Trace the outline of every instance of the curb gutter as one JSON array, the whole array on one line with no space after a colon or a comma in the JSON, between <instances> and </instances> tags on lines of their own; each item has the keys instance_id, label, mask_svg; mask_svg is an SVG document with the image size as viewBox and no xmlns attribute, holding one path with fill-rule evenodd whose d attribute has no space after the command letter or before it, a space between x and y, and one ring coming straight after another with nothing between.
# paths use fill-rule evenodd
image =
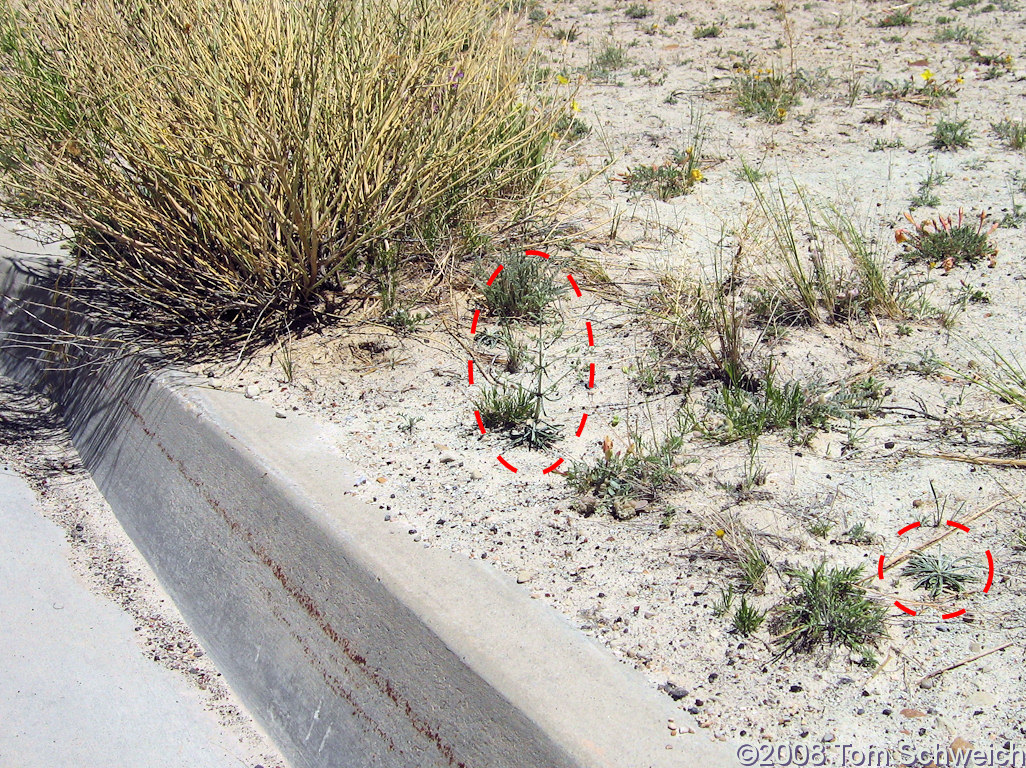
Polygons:
<instances>
[{"instance_id":1,"label":"curb gutter","mask_svg":"<svg viewBox=\"0 0 1026 768\"><path fill-rule=\"evenodd\" d=\"M667 720L692 720L642 678L548 607L532 600L512 579L491 568L440 549L427 549L391 532L379 512L346 495L358 473L340 455L327 432L304 417L276 418L271 408L236 394L201 388L180 372L152 372L140 356L119 355L110 344L84 344L81 338L94 335L95 324L56 301L44 285L55 259L11 257L12 250L39 247L3 232L0 250L0 370L58 403L82 459L125 528L233 688L296 768L430 767L645 768L736 765L733 748L698 735L671 736Z\"/></svg>"}]
</instances>

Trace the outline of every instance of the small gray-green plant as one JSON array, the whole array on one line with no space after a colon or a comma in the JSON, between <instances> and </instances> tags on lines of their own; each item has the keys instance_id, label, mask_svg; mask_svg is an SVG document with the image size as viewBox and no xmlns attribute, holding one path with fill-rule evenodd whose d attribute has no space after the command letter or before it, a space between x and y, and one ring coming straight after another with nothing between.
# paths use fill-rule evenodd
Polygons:
<instances>
[{"instance_id":1,"label":"small gray-green plant","mask_svg":"<svg viewBox=\"0 0 1026 768\"><path fill-rule=\"evenodd\" d=\"M404 336L412 334L428 320L429 316L427 313L417 313L411 312L407 307L401 307L390 312L383 316L382 320L384 324L391 328L397 335Z\"/></svg>"},{"instance_id":2,"label":"small gray-green plant","mask_svg":"<svg viewBox=\"0 0 1026 768\"><path fill-rule=\"evenodd\" d=\"M528 421L534 413L534 402L530 392L520 385L490 385L484 387L474 401L474 407L479 413L486 428L496 430L510 430L520 426Z\"/></svg>"},{"instance_id":3,"label":"small gray-green plant","mask_svg":"<svg viewBox=\"0 0 1026 768\"><path fill-rule=\"evenodd\" d=\"M886 140L881 138L876 138L869 152L875 152L884 151L890 149L895 149L903 147L903 142L899 136L895 138Z\"/></svg>"},{"instance_id":4,"label":"small gray-green plant","mask_svg":"<svg viewBox=\"0 0 1026 768\"><path fill-rule=\"evenodd\" d=\"M597 498L596 511L605 511L620 519L633 516L638 501L655 501L661 493L669 490L679 482L678 458L684 444L684 436L693 426L684 414L678 414L661 437L655 436L647 440L635 430L630 433L630 443L625 450L615 450L612 438L607 436L603 442L601 458L594 462L572 461L565 475L567 482L579 492L590 494Z\"/></svg>"},{"instance_id":5,"label":"small gray-green plant","mask_svg":"<svg viewBox=\"0 0 1026 768\"><path fill-rule=\"evenodd\" d=\"M1026 122L1005 119L991 125L992 129L995 133L1005 144L1009 149L1020 150L1026 148Z\"/></svg>"},{"instance_id":6,"label":"small gray-green plant","mask_svg":"<svg viewBox=\"0 0 1026 768\"><path fill-rule=\"evenodd\" d=\"M956 508L950 508L952 498L948 494L942 495L938 493L932 480L930 480L929 484L933 501L933 511L931 517L928 518L924 516L920 519L922 523L933 527L938 528L948 520L951 519L957 520L961 518L966 506L966 501L961 501Z\"/></svg>"},{"instance_id":7,"label":"small gray-green plant","mask_svg":"<svg viewBox=\"0 0 1026 768\"><path fill-rule=\"evenodd\" d=\"M956 25L939 28L935 34L934 39L939 42L961 42L968 43L979 46L985 43L987 38L985 32L980 29L959 24Z\"/></svg>"},{"instance_id":8,"label":"small gray-green plant","mask_svg":"<svg viewBox=\"0 0 1026 768\"><path fill-rule=\"evenodd\" d=\"M969 557L950 557L939 551L935 553L917 552L912 555L902 572L915 580L913 587L917 589L926 589L933 599L939 597L943 593L960 594L964 592L969 584L978 581L972 561Z\"/></svg>"},{"instance_id":9,"label":"small gray-green plant","mask_svg":"<svg viewBox=\"0 0 1026 768\"><path fill-rule=\"evenodd\" d=\"M817 538L825 538L833 527L833 523L825 518L821 518L810 523L808 527L808 532Z\"/></svg>"},{"instance_id":10,"label":"small gray-green plant","mask_svg":"<svg viewBox=\"0 0 1026 768\"><path fill-rule=\"evenodd\" d=\"M894 237L903 247L902 259L911 264L922 263L942 267L946 270L964 264L974 265L985 259L991 266L996 262L997 249L990 244L988 237L997 227L996 223L985 230L986 211L980 211L975 225L967 221L961 208L957 220L942 216L918 223L909 213L904 214L912 226L912 230L898 229Z\"/></svg>"},{"instance_id":11,"label":"small gray-green plant","mask_svg":"<svg viewBox=\"0 0 1026 768\"><path fill-rule=\"evenodd\" d=\"M554 31L553 34L556 39L564 41L568 43L572 43L576 41L580 35L580 31L575 22L574 24L567 28L561 28Z\"/></svg>"},{"instance_id":12,"label":"small gray-green plant","mask_svg":"<svg viewBox=\"0 0 1026 768\"><path fill-rule=\"evenodd\" d=\"M418 423L425 419L421 416L411 416L405 413L400 415L401 420L398 426L399 431L412 435Z\"/></svg>"},{"instance_id":13,"label":"small gray-green plant","mask_svg":"<svg viewBox=\"0 0 1026 768\"><path fill-rule=\"evenodd\" d=\"M482 276L479 286L490 315L503 324L515 319L539 320L550 306L567 292L567 283L557 278L555 266L551 261L535 256L526 256L523 251L513 251L502 260L502 268L489 285Z\"/></svg>"},{"instance_id":14,"label":"small gray-green plant","mask_svg":"<svg viewBox=\"0 0 1026 768\"><path fill-rule=\"evenodd\" d=\"M702 159L702 148L705 137L702 112L692 107L687 147L674 151L669 162L662 165L637 165L621 178L629 191L644 192L655 196L662 200L667 200L687 193L704 178L700 167Z\"/></svg>"},{"instance_id":15,"label":"small gray-green plant","mask_svg":"<svg viewBox=\"0 0 1026 768\"><path fill-rule=\"evenodd\" d=\"M295 367L291 345L286 341L282 341L279 346L278 351L278 360L285 382L290 384L294 380L295 372Z\"/></svg>"},{"instance_id":16,"label":"small gray-green plant","mask_svg":"<svg viewBox=\"0 0 1026 768\"><path fill-rule=\"evenodd\" d=\"M737 169L734 174L738 180L746 182L750 184L754 184L764 180L768 177L768 172L762 171L760 167L751 165L742 157L740 168Z\"/></svg>"},{"instance_id":17,"label":"small gray-green plant","mask_svg":"<svg viewBox=\"0 0 1026 768\"><path fill-rule=\"evenodd\" d=\"M877 97L903 101L916 104L925 107L934 107L955 94L955 89L933 77L926 79L913 75L906 79L895 81L877 79L870 88L868 92Z\"/></svg>"},{"instance_id":18,"label":"small gray-green plant","mask_svg":"<svg viewBox=\"0 0 1026 768\"><path fill-rule=\"evenodd\" d=\"M744 114L758 116L770 123L778 124L784 121L792 109L800 104L800 97L805 85L803 78L793 72L785 72L771 68L753 68L745 67L736 71L731 79L737 106Z\"/></svg>"},{"instance_id":19,"label":"small gray-green plant","mask_svg":"<svg viewBox=\"0 0 1026 768\"><path fill-rule=\"evenodd\" d=\"M732 606L733 600L735 596L735 592L733 584L729 584L726 590L720 588L720 596L713 604L712 609L715 616L720 618L726 615Z\"/></svg>"},{"instance_id":20,"label":"small gray-green plant","mask_svg":"<svg viewBox=\"0 0 1026 768\"><path fill-rule=\"evenodd\" d=\"M633 378L639 390L645 394L653 394L669 381L670 377L664 361L653 349L637 357L633 372Z\"/></svg>"},{"instance_id":21,"label":"small gray-green plant","mask_svg":"<svg viewBox=\"0 0 1026 768\"><path fill-rule=\"evenodd\" d=\"M693 37L696 39L712 38L719 37L722 32L722 30L720 26L716 24L696 27L693 33Z\"/></svg>"},{"instance_id":22,"label":"small gray-green plant","mask_svg":"<svg viewBox=\"0 0 1026 768\"><path fill-rule=\"evenodd\" d=\"M563 115L554 127L554 133L565 142L574 142L590 134L591 129L585 121L575 115Z\"/></svg>"},{"instance_id":23,"label":"small gray-green plant","mask_svg":"<svg viewBox=\"0 0 1026 768\"><path fill-rule=\"evenodd\" d=\"M945 118L939 118L931 138L931 146L935 149L943 151L954 151L970 146L974 134L969 125L969 119L957 120L949 120Z\"/></svg>"},{"instance_id":24,"label":"small gray-green plant","mask_svg":"<svg viewBox=\"0 0 1026 768\"><path fill-rule=\"evenodd\" d=\"M911 8L901 8L893 11L881 18L877 25L879 28L885 28L911 26L912 22L912 15Z\"/></svg>"},{"instance_id":25,"label":"small gray-green plant","mask_svg":"<svg viewBox=\"0 0 1026 768\"><path fill-rule=\"evenodd\" d=\"M627 67L631 63L625 48L611 40L604 43L600 50L591 60L587 68L587 74L591 79L609 83L612 74Z\"/></svg>"},{"instance_id":26,"label":"small gray-green plant","mask_svg":"<svg viewBox=\"0 0 1026 768\"><path fill-rule=\"evenodd\" d=\"M983 304L990 303L991 299L990 295L985 290L963 280L960 280L960 284L953 298L953 303L959 305L964 312L967 309L969 304Z\"/></svg>"},{"instance_id":27,"label":"small gray-green plant","mask_svg":"<svg viewBox=\"0 0 1026 768\"><path fill-rule=\"evenodd\" d=\"M938 171L931 164L931 168L926 177L920 182L916 193L910 201L910 208L914 209L921 207L935 207L939 205L941 201L935 190L950 178L948 174Z\"/></svg>"},{"instance_id":28,"label":"small gray-green plant","mask_svg":"<svg viewBox=\"0 0 1026 768\"><path fill-rule=\"evenodd\" d=\"M733 627L737 634L743 637L747 637L757 631L762 624L765 618L765 611L760 611L752 605L748 603L746 596L742 595L740 603L737 608L733 618Z\"/></svg>"},{"instance_id":29,"label":"small gray-green plant","mask_svg":"<svg viewBox=\"0 0 1026 768\"><path fill-rule=\"evenodd\" d=\"M864 521L859 521L850 527L845 533L843 537L846 542L851 544L870 545L877 541L877 537L869 531Z\"/></svg>"},{"instance_id":30,"label":"small gray-green plant","mask_svg":"<svg viewBox=\"0 0 1026 768\"><path fill-rule=\"evenodd\" d=\"M646 18L654 14L651 8L641 3L633 3L625 9L625 14L628 18L638 20Z\"/></svg>"},{"instance_id":31,"label":"small gray-green plant","mask_svg":"<svg viewBox=\"0 0 1026 768\"><path fill-rule=\"evenodd\" d=\"M789 430L792 440L799 442L811 432L825 427L828 419L837 412L828 400L821 400L816 393L809 390L799 382L793 381L780 385L775 382L775 376L770 369L764 376L761 386L753 391L739 381L726 382L708 401L709 411L722 417L721 421L713 421L711 426L699 426L705 435L720 442L728 443L743 439L754 439L768 431L779 429Z\"/></svg>"},{"instance_id":32,"label":"small gray-green plant","mask_svg":"<svg viewBox=\"0 0 1026 768\"><path fill-rule=\"evenodd\" d=\"M744 462L742 477L735 489L741 497L751 493L754 489L765 484L767 474L759 458L759 443L757 438L750 438L748 442L748 456Z\"/></svg>"},{"instance_id":33,"label":"small gray-green plant","mask_svg":"<svg viewBox=\"0 0 1026 768\"><path fill-rule=\"evenodd\" d=\"M863 663L875 667L876 661L873 649L884 635L884 619L887 609L866 597L866 592L859 584L862 573L862 567L848 567L828 568L825 561L811 569L801 568L787 572L797 585L792 596L776 607L773 628L780 656L791 653L810 652L823 645L846 647L862 656Z\"/></svg>"}]
</instances>

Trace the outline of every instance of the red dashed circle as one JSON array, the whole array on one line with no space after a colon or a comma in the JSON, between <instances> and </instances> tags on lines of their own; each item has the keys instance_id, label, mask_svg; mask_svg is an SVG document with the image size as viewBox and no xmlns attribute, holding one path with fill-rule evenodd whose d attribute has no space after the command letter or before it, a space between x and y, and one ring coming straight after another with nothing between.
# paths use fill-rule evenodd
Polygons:
<instances>
[{"instance_id":1,"label":"red dashed circle","mask_svg":"<svg viewBox=\"0 0 1026 768\"><path fill-rule=\"evenodd\" d=\"M576 297L582 297L582 293L578 284L572 274L568 274L567 279ZM595 345L592 322L588 320L586 324L588 346L593 349ZM513 473L520 471L500 454L496 457L499 464ZM546 468L542 470L542 474L547 474L556 470L565 461L561 456ZM595 389L595 365L593 361L589 366L588 389ZM475 309L470 329L471 336L476 333L481 310ZM477 427L482 435L486 434L486 429L479 411L475 410L474 414ZM577 438L582 436L589 414L583 412L576 433ZM469 385L474 386L474 360L470 358L467 365ZM550 255L542 251L528 249L524 251L526 256L536 256L549 260ZM503 265L499 264L488 279L487 285L491 285L503 269Z\"/></svg>"}]
</instances>

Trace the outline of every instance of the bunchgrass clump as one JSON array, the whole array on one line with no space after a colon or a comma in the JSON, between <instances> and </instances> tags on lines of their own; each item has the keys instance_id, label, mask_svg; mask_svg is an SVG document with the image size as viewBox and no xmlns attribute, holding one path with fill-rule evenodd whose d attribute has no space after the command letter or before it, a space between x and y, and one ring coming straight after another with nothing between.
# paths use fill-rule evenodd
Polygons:
<instances>
[{"instance_id":1,"label":"bunchgrass clump","mask_svg":"<svg viewBox=\"0 0 1026 768\"><path fill-rule=\"evenodd\" d=\"M534 399L528 390L520 386L496 386L485 386L474 402L474 407L480 414L486 428L501 431L508 431L525 424L534 414Z\"/></svg>"},{"instance_id":2,"label":"bunchgrass clump","mask_svg":"<svg viewBox=\"0 0 1026 768\"><path fill-rule=\"evenodd\" d=\"M0 202L7 213L54 222L70 229L83 260L163 319L157 327L252 329L364 289L359 285L390 249L403 251L392 260L399 265L451 247L459 254L459 227L502 200L525 200L536 194L544 156L563 106L527 87L530 67L514 37L516 20L487 0L408 0L332 3L274 0L96 0L26 0L0 9Z\"/></svg>"},{"instance_id":3,"label":"bunchgrass clump","mask_svg":"<svg viewBox=\"0 0 1026 768\"><path fill-rule=\"evenodd\" d=\"M816 430L825 427L830 417L836 414L836 409L827 401L821 401L815 393L808 390L799 382L793 381L778 386L771 371L765 375L761 388L751 391L739 382L724 384L711 398L708 405L709 411L721 417L699 427L706 436L723 443L729 443L744 439L754 439L771 430L788 430L795 441L800 441Z\"/></svg>"},{"instance_id":4,"label":"bunchgrass clump","mask_svg":"<svg viewBox=\"0 0 1026 768\"><path fill-rule=\"evenodd\" d=\"M626 49L615 42L611 40L606 42L588 64L587 73L591 79L606 82L610 80L612 74L627 67L631 62Z\"/></svg>"},{"instance_id":5,"label":"bunchgrass clump","mask_svg":"<svg viewBox=\"0 0 1026 768\"><path fill-rule=\"evenodd\" d=\"M653 13L653 10L648 6L641 3L632 3L625 9L625 14L628 18L638 20L650 17Z\"/></svg>"},{"instance_id":6,"label":"bunchgrass clump","mask_svg":"<svg viewBox=\"0 0 1026 768\"><path fill-rule=\"evenodd\" d=\"M748 602L746 596L742 596L740 603L735 612L732 623L734 631L742 637L748 637L758 630L765 618L765 611L760 611Z\"/></svg>"},{"instance_id":7,"label":"bunchgrass clump","mask_svg":"<svg viewBox=\"0 0 1026 768\"><path fill-rule=\"evenodd\" d=\"M715 38L720 36L722 32L722 28L716 24L696 27L693 33L693 37L696 39L700 39Z\"/></svg>"},{"instance_id":8,"label":"bunchgrass clump","mask_svg":"<svg viewBox=\"0 0 1026 768\"><path fill-rule=\"evenodd\" d=\"M995 133L1005 144L1009 149L1020 150L1026 148L1026 122L1007 119L992 124L992 129Z\"/></svg>"},{"instance_id":9,"label":"bunchgrass clump","mask_svg":"<svg viewBox=\"0 0 1026 768\"><path fill-rule=\"evenodd\" d=\"M731 81L737 106L744 114L757 116L770 123L778 124L784 121L792 109L800 104L800 94L803 90L800 78L792 73L770 68L756 68L743 67L735 71Z\"/></svg>"},{"instance_id":10,"label":"bunchgrass clump","mask_svg":"<svg viewBox=\"0 0 1026 768\"><path fill-rule=\"evenodd\" d=\"M891 269L880 244L867 234L865 226L858 224L837 206L815 202L801 187L795 187L795 200L788 199L780 187L769 192L753 183L756 200L770 236L768 245L769 269L752 295L751 306L754 315L768 326L812 325L880 313L896 319L904 317L915 302L917 288L906 275Z\"/></svg>"},{"instance_id":11,"label":"bunchgrass clump","mask_svg":"<svg viewBox=\"0 0 1026 768\"><path fill-rule=\"evenodd\" d=\"M490 316L503 323L516 319L538 320L543 316L549 306L567 292L568 282L558 279L555 265L550 261L534 255L528 256L522 251L512 251L501 261L502 269L488 285L487 279L493 277L490 271L486 277L483 272L479 286ZM493 269L490 263L487 269Z\"/></svg>"},{"instance_id":12,"label":"bunchgrass clump","mask_svg":"<svg viewBox=\"0 0 1026 768\"><path fill-rule=\"evenodd\" d=\"M963 593L969 584L979 580L969 557L950 557L939 551L935 553L917 552L912 555L902 572L914 579L913 589L927 589L932 598L940 597L942 593L959 594Z\"/></svg>"},{"instance_id":13,"label":"bunchgrass clump","mask_svg":"<svg viewBox=\"0 0 1026 768\"><path fill-rule=\"evenodd\" d=\"M908 213L904 214L912 226L913 230L899 229L895 232L895 240L903 246L902 258L910 264L923 263L948 270L963 264L975 265L985 259L991 267L996 261L997 249L990 244L988 237L997 227L996 223L985 230L986 212L981 211L975 224L966 221L961 208L956 223L950 217L939 216L919 223Z\"/></svg>"},{"instance_id":14,"label":"bunchgrass clump","mask_svg":"<svg viewBox=\"0 0 1026 768\"><path fill-rule=\"evenodd\" d=\"M861 567L828 568L825 561L811 569L804 568L788 571L796 583L795 594L779 605L773 623L775 642L780 649L780 654L811 652L821 646L843 646L861 655L864 663L875 667L873 649L884 635L884 619L887 609L867 598L866 591L858 584L863 572Z\"/></svg>"},{"instance_id":15,"label":"bunchgrass clump","mask_svg":"<svg viewBox=\"0 0 1026 768\"><path fill-rule=\"evenodd\" d=\"M912 25L912 13L911 8L902 8L893 11L881 18L877 25L878 27L882 28L903 27Z\"/></svg>"},{"instance_id":16,"label":"bunchgrass clump","mask_svg":"<svg viewBox=\"0 0 1026 768\"><path fill-rule=\"evenodd\" d=\"M935 149L943 151L953 151L969 147L974 134L969 125L969 120L949 120L941 117L937 123L931 138L931 146Z\"/></svg>"}]
</instances>

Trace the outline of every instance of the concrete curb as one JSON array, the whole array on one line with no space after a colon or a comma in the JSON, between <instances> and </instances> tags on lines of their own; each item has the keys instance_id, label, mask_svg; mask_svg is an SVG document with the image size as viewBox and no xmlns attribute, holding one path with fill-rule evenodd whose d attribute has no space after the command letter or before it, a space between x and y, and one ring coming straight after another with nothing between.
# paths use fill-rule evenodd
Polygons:
<instances>
[{"instance_id":1,"label":"concrete curb","mask_svg":"<svg viewBox=\"0 0 1026 768\"><path fill-rule=\"evenodd\" d=\"M234 394L202 389L181 374L149 372L140 356L120 355L115 345L78 342L94 326L79 313L62 306L43 285L48 261L9 258L10 248L1 248L0 369L58 402L83 460L124 526L234 689L296 767L467 766L638 768L735 765L734 749L697 735L670 736L667 720L687 718L638 674L494 569L391 533L378 512L345 495L356 475L316 424L301 418L277 419L270 408ZM54 341L55 328L69 332L64 341Z\"/></svg>"}]
</instances>

